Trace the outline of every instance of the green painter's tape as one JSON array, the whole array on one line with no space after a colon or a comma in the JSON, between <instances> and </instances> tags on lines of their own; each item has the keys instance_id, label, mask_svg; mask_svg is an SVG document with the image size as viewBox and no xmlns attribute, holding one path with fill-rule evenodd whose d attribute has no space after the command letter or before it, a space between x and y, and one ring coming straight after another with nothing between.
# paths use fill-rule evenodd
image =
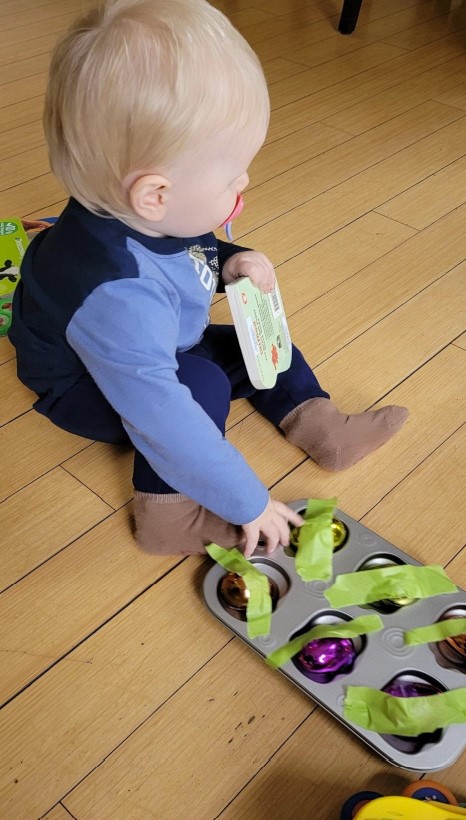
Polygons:
<instances>
[{"instance_id":1,"label":"green painter's tape","mask_svg":"<svg viewBox=\"0 0 466 820\"><path fill-rule=\"evenodd\" d=\"M457 588L449 579L441 566L419 566L406 564L366 570L341 575L337 576L334 584L325 592L325 596L332 606L336 607L365 604L383 600L390 600L404 598L424 599L438 595L455 592Z\"/></svg>"},{"instance_id":2,"label":"green painter's tape","mask_svg":"<svg viewBox=\"0 0 466 820\"><path fill-rule=\"evenodd\" d=\"M344 638L352 638L372 632L378 631L383 628L383 623L381 619L378 615L369 615L360 617L348 622L332 624L321 624L314 627L301 635L298 636L268 655L266 661L272 668L276 669L284 665L293 657L300 652L303 647L311 641L321 638L335 637Z\"/></svg>"},{"instance_id":3,"label":"green painter's tape","mask_svg":"<svg viewBox=\"0 0 466 820\"><path fill-rule=\"evenodd\" d=\"M369 687L348 686L344 706L344 718L366 729L380 733L414 737L424 733L429 733L453 724L466 724L466 687L428 696L412 697L397 697Z\"/></svg>"},{"instance_id":4,"label":"green painter's tape","mask_svg":"<svg viewBox=\"0 0 466 820\"><path fill-rule=\"evenodd\" d=\"M249 562L240 551L235 548L227 550L213 543L206 547L207 554L228 571L236 573L242 577L250 594L246 611L248 636L252 638L269 635L271 622L272 602L270 593L269 580L266 575Z\"/></svg>"},{"instance_id":5,"label":"green painter's tape","mask_svg":"<svg viewBox=\"0 0 466 820\"><path fill-rule=\"evenodd\" d=\"M438 622L434 624L416 628L412 630L405 632L404 639L405 644L410 645L420 645L428 643L433 643L441 641L448 637L452 637L466 634L466 618L450 618Z\"/></svg>"},{"instance_id":6,"label":"green painter's tape","mask_svg":"<svg viewBox=\"0 0 466 820\"><path fill-rule=\"evenodd\" d=\"M329 499L309 499L307 508L303 515L304 522L299 529L297 553L295 559L295 570L304 581L321 580L327 581L331 579L333 572L333 552L334 542L331 528L335 506L337 502L336 498Z\"/></svg>"}]
</instances>

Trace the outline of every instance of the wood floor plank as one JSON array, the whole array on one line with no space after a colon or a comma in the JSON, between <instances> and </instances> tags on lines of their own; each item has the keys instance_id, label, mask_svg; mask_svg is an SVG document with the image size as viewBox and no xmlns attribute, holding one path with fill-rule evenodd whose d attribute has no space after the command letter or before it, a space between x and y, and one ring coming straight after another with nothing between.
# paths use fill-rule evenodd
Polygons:
<instances>
[{"instance_id":1,"label":"wood floor plank","mask_svg":"<svg viewBox=\"0 0 466 820\"><path fill-rule=\"evenodd\" d=\"M270 95L272 110L311 94L360 74L375 66L389 62L402 53L400 49L375 43L334 59L330 62L319 65L302 72L292 78L287 78L272 84L270 88Z\"/></svg>"},{"instance_id":2,"label":"wood floor plank","mask_svg":"<svg viewBox=\"0 0 466 820\"><path fill-rule=\"evenodd\" d=\"M247 647L235 639L180 690L99 768L64 799L64 803L76 817L85 820L98 817L102 820L125 820L129 815L136 820L145 820L152 813L154 789L158 795L158 814L166 820L178 820L182 815L198 820L217 816L224 806L267 761L276 744L280 745L314 708L314 704L277 674L272 673ZM181 732L174 735L172 726L181 712L191 714ZM199 745L197 739L206 726L210 726L208 742ZM221 776L211 777L207 785L203 774L206 770L221 772ZM172 771L175 759L178 771L189 771L189 776L181 779ZM146 774L142 784L138 773L142 768ZM197 747L197 753L193 759L192 750ZM239 757L243 765L236 765ZM251 686L251 673L255 682ZM224 630L216 625L223 635ZM138 796L134 799L135 788Z\"/></svg>"},{"instance_id":3,"label":"wood floor plank","mask_svg":"<svg viewBox=\"0 0 466 820\"><path fill-rule=\"evenodd\" d=\"M358 184L379 171L380 163L397 164L405 151L409 155L419 154L420 158L416 164L410 163L411 174L421 167L422 148L428 151L435 163L435 146L446 141L454 159L461 157L460 144L454 136L464 132L466 119L459 110L429 101L420 107L419 115L410 111L327 151L324 156L312 158L296 167L277 175L257 188L250 189L244 197L247 205L237 222L236 232L240 235L256 228L287 212L289 219L300 211L297 207L327 192L332 197L332 189L346 181L347 185ZM397 179L396 193L410 186L409 182L401 188ZM385 175L385 183L389 184L393 178ZM449 141L450 128L453 139ZM360 215L371 208L366 208ZM429 152L430 145L434 149ZM447 164L446 160L440 167Z\"/></svg>"},{"instance_id":4,"label":"wood floor plank","mask_svg":"<svg viewBox=\"0 0 466 820\"><path fill-rule=\"evenodd\" d=\"M385 794L399 794L410 781L418 778L414 773L398 770L373 753L330 716L318 709L298 728L290 740L279 749L276 754L254 779L220 815L221 820L261 820L265 817L290 817L307 816L312 805L312 820L327 820L338 817L344 802L353 794L362 791L373 790Z\"/></svg>"},{"instance_id":5,"label":"wood floor plank","mask_svg":"<svg viewBox=\"0 0 466 820\"><path fill-rule=\"evenodd\" d=\"M0 192L0 210L4 213L11 213L23 218L34 211L42 215L58 202L63 200L65 193L62 187L50 171L14 186L7 191Z\"/></svg>"},{"instance_id":6,"label":"wood floor plank","mask_svg":"<svg viewBox=\"0 0 466 820\"><path fill-rule=\"evenodd\" d=\"M2 562L0 569L0 590L16 582L46 560L104 519L112 512L111 508L79 482L59 467L16 493L3 503L2 512L9 522L8 529L3 534Z\"/></svg>"},{"instance_id":7,"label":"wood floor plank","mask_svg":"<svg viewBox=\"0 0 466 820\"><path fill-rule=\"evenodd\" d=\"M58 658L62 657L177 564L181 556L158 557L141 552L136 547L129 523L129 510L125 508L98 524L19 582L2 593L0 600L2 639L0 652L3 662L2 679L0 685L0 702L4 703L36 677L55 664ZM31 629L31 615L34 611L34 629Z\"/></svg>"},{"instance_id":8,"label":"wood floor plank","mask_svg":"<svg viewBox=\"0 0 466 820\"><path fill-rule=\"evenodd\" d=\"M41 73L36 73L29 77L24 78L2 85L1 89L0 106L0 111L11 105L34 98L44 93L47 79L47 74L43 72Z\"/></svg>"},{"instance_id":9,"label":"wood floor plank","mask_svg":"<svg viewBox=\"0 0 466 820\"><path fill-rule=\"evenodd\" d=\"M58 804L43 816L43 820L70 820L72 817L62 804Z\"/></svg>"},{"instance_id":10,"label":"wood floor plank","mask_svg":"<svg viewBox=\"0 0 466 820\"><path fill-rule=\"evenodd\" d=\"M18 154L23 154L44 144L44 138L41 121L37 120L3 131L0 135L0 155L3 160L13 157ZM13 181L16 183L16 176Z\"/></svg>"},{"instance_id":11,"label":"wood floor plank","mask_svg":"<svg viewBox=\"0 0 466 820\"><path fill-rule=\"evenodd\" d=\"M395 404L409 407L410 417L401 431L386 445L375 453L347 471L336 474L325 473L309 460L305 462L273 488L273 496L285 502L304 497L337 497L340 508L359 520L413 470L417 467L464 423L465 415L464 398L459 396L455 386L466 376L466 358L463 351L453 346L448 346L385 397L378 405ZM438 405L432 402L432 384L437 384L440 392ZM349 410L360 409L347 403Z\"/></svg>"},{"instance_id":12,"label":"wood floor plank","mask_svg":"<svg viewBox=\"0 0 466 820\"><path fill-rule=\"evenodd\" d=\"M66 10L60 1L59 13L50 18L40 21L28 23L27 13L23 19L23 24L7 30L0 29L0 49L3 57L3 48L10 56L10 61L14 62L22 52L27 50L28 55L50 51L61 32L66 30L76 17L78 12L61 13ZM43 44L47 45L43 49Z\"/></svg>"},{"instance_id":13,"label":"wood floor plank","mask_svg":"<svg viewBox=\"0 0 466 820\"><path fill-rule=\"evenodd\" d=\"M419 24L431 22L435 26L439 26L439 38L443 32L442 21L445 16L444 9L435 4L424 4L414 7L407 8L378 20L374 20L357 27L357 37L364 40L377 40L390 41L396 35L416 28ZM419 44L422 45L422 37L421 35ZM445 26L448 34L448 22ZM409 41L403 40L403 44Z\"/></svg>"},{"instance_id":14,"label":"wood floor plank","mask_svg":"<svg viewBox=\"0 0 466 820\"><path fill-rule=\"evenodd\" d=\"M133 461L133 453L132 448L124 446L115 446L96 442L63 463L63 467L71 474L96 493L108 504L117 510L133 497L132 477Z\"/></svg>"},{"instance_id":15,"label":"wood floor plank","mask_svg":"<svg viewBox=\"0 0 466 820\"><path fill-rule=\"evenodd\" d=\"M396 196L378 208L377 212L385 215L417 229L421 229L433 223L447 213L463 204L466 199L465 187L466 183L466 157L462 157L406 191Z\"/></svg>"},{"instance_id":16,"label":"wood floor plank","mask_svg":"<svg viewBox=\"0 0 466 820\"><path fill-rule=\"evenodd\" d=\"M261 219L269 219L264 210L263 190L269 183L248 194L248 206L238 220L238 237L243 244L259 249L268 254L275 266L347 225L355 219L379 206L384 201L417 183L463 155L462 144L466 128L466 119L462 119L422 139L331 189L296 207L291 211L254 230L247 229Z\"/></svg>"},{"instance_id":17,"label":"wood floor plank","mask_svg":"<svg viewBox=\"0 0 466 820\"><path fill-rule=\"evenodd\" d=\"M28 54L34 58L34 74L37 70L35 63L36 59L42 55L49 54L53 46L57 39L57 34L47 34L46 36L40 37L36 37L32 40L28 42ZM1 32L0 35L0 66L11 67L15 60L18 61L18 44L8 40L8 45L3 45L1 41ZM5 82L12 78L9 70ZM17 67L14 72L15 73L22 70ZM48 68L48 63L44 60L45 67ZM22 71L25 71L23 66Z\"/></svg>"},{"instance_id":18,"label":"wood floor plank","mask_svg":"<svg viewBox=\"0 0 466 820\"><path fill-rule=\"evenodd\" d=\"M73 435L57 428L45 417L31 410L0 429L0 437L4 475L1 498L5 498L60 464L64 460L89 445L88 440Z\"/></svg>"},{"instance_id":19,"label":"wood floor plank","mask_svg":"<svg viewBox=\"0 0 466 820\"><path fill-rule=\"evenodd\" d=\"M25 16L29 24L36 23L41 23L48 20L51 20L57 16L57 7L55 3L28 3L25 7ZM60 12L63 13L67 11L75 13L75 16L79 16L85 8L93 5L92 0L60 0ZM5 32L8 30L13 30L18 27L18 13L21 8L17 5L10 13L2 14L1 21L2 30Z\"/></svg>"},{"instance_id":20,"label":"wood floor plank","mask_svg":"<svg viewBox=\"0 0 466 820\"><path fill-rule=\"evenodd\" d=\"M432 95L435 100L466 110L466 82L458 84L444 92Z\"/></svg>"},{"instance_id":21,"label":"wood floor plank","mask_svg":"<svg viewBox=\"0 0 466 820\"><path fill-rule=\"evenodd\" d=\"M450 264L437 256L427 271L428 257L417 238L422 235L430 245L432 235L422 232L336 288L290 317L290 329L293 340L303 353L317 363L334 354L328 349L339 350L348 345L347 352L351 356L359 344L365 344L363 337L365 330L378 338L383 331L382 321L391 327L393 323L403 321L407 310L411 315L417 310L422 310L426 301L435 296L439 298L437 319L430 313L429 318L433 323L432 334L435 334L435 325L442 326L440 344L450 343L461 331L462 311L466 297L466 263L462 263L450 271L451 267L458 262L458 246L456 259ZM393 291L393 270L404 271L403 282ZM418 328L429 329L424 316L419 321ZM306 329L307 321L314 330L311 339ZM405 248L407 262L403 263L401 248ZM429 346L427 355L432 355L435 350ZM396 268L389 270L392 263L398 263ZM455 288L459 289L455 302ZM353 348L349 343L356 339ZM447 302L442 301L442 293ZM452 328L448 332L449 321ZM413 267L409 266L412 258Z\"/></svg>"},{"instance_id":22,"label":"wood floor plank","mask_svg":"<svg viewBox=\"0 0 466 820\"><path fill-rule=\"evenodd\" d=\"M9 341L8 337L4 336L0 338L0 365L7 361L9 361L15 356L15 352L13 347Z\"/></svg>"},{"instance_id":23,"label":"wood floor plank","mask_svg":"<svg viewBox=\"0 0 466 820\"><path fill-rule=\"evenodd\" d=\"M382 536L424 564L435 564L439 562L446 566L466 543L466 519L463 512L466 508L466 465L462 456L466 442L466 424L455 432L389 493L361 520L363 524L376 532L384 531ZM462 581L448 572L453 581L461 585ZM443 612L443 603L439 599L439 609ZM436 497L436 505L432 504L432 497Z\"/></svg>"},{"instance_id":24,"label":"wood floor plank","mask_svg":"<svg viewBox=\"0 0 466 820\"><path fill-rule=\"evenodd\" d=\"M456 339L455 340L454 344L466 350L466 333L464 333Z\"/></svg>"},{"instance_id":25,"label":"wood floor plank","mask_svg":"<svg viewBox=\"0 0 466 820\"><path fill-rule=\"evenodd\" d=\"M29 99L25 99L7 106L1 109L2 119L4 126L5 139L8 139L7 135L9 130L40 121L42 116L43 106L43 98L40 94Z\"/></svg>"},{"instance_id":26,"label":"wood floor plank","mask_svg":"<svg viewBox=\"0 0 466 820\"><path fill-rule=\"evenodd\" d=\"M124 610L0 711L0 736L2 740L2 757L0 763L0 800L3 820L38 817L51 807L146 719L231 639L226 629L220 629L201 601L197 586L203 575L203 559L190 558L136 600L128 611ZM72 614L68 605L63 615L68 619Z\"/></svg>"},{"instance_id":27,"label":"wood floor plank","mask_svg":"<svg viewBox=\"0 0 466 820\"><path fill-rule=\"evenodd\" d=\"M45 145L41 145L33 149L20 153L16 156L0 160L0 172L1 176L0 189L5 197L5 191L22 184L26 184L31 180L37 177L47 175L50 169L47 152Z\"/></svg>"},{"instance_id":28,"label":"wood floor plank","mask_svg":"<svg viewBox=\"0 0 466 820\"><path fill-rule=\"evenodd\" d=\"M355 135L362 133L376 127L390 118L418 106L427 99L433 99L453 107L466 108L466 100L464 105L455 105L459 95L458 89L462 87L462 79L464 75L465 57L461 56L406 80L372 97L345 108L327 118L325 123L336 128Z\"/></svg>"},{"instance_id":29,"label":"wood floor plank","mask_svg":"<svg viewBox=\"0 0 466 820\"><path fill-rule=\"evenodd\" d=\"M335 18L316 23L288 33L283 33L271 38L253 44L254 49L262 61L281 56L293 60L295 54L298 62L302 62L305 55L313 50L314 43L326 42L333 38L338 40L342 36L336 31L339 19L337 15ZM429 52L434 65L438 62L437 57L441 52L447 51L449 60L455 53L455 42L459 37L455 33L413 51L406 51L398 60L408 68L419 64L419 60L423 61L423 57ZM354 39L361 46L379 40L374 30L365 32L365 36L359 36L362 32L362 26L358 26ZM385 22L387 18L385 16L380 22L380 27L386 29ZM402 28L396 27L397 31L403 30L402 18L397 18ZM461 47L457 47L456 54L462 53ZM378 77L380 72L374 69L374 74ZM399 63L393 63L392 68L396 68ZM429 67L424 61L425 70ZM374 25L374 21L368 25ZM409 9L404 12L405 16Z\"/></svg>"},{"instance_id":30,"label":"wood floor plank","mask_svg":"<svg viewBox=\"0 0 466 820\"><path fill-rule=\"evenodd\" d=\"M251 185L255 187L276 176L277 166L282 173L307 161L311 158L321 155L332 148L350 139L349 135L343 132L316 122L315 124L266 145L262 149L251 165L249 173Z\"/></svg>"},{"instance_id":31,"label":"wood floor plank","mask_svg":"<svg viewBox=\"0 0 466 820\"><path fill-rule=\"evenodd\" d=\"M0 76L0 91L3 85L7 86L22 79L31 77L35 75L39 72L47 71L49 66L50 58L48 52L14 62L3 66Z\"/></svg>"},{"instance_id":32,"label":"wood floor plank","mask_svg":"<svg viewBox=\"0 0 466 820\"><path fill-rule=\"evenodd\" d=\"M278 56L270 58L264 57L262 62L265 67L271 59L285 59L289 62L291 61L302 70L330 62L334 59L363 48L366 44L362 41L352 37L346 37L338 36L335 31L326 31L326 37L323 41L316 40L302 49L296 48L294 50L288 49L286 58ZM285 75L281 77L277 77L270 82L278 81L285 79ZM303 58L301 62L301 55Z\"/></svg>"},{"instance_id":33,"label":"wood floor plank","mask_svg":"<svg viewBox=\"0 0 466 820\"><path fill-rule=\"evenodd\" d=\"M371 69L367 74L358 75L357 84L352 78L285 105L273 113L268 136L269 141L326 118L363 100L369 99L394 86L456 57L464 56L464 49L454 42L453 35L436 43L403 55L390 62L389 71L385 65Z\"/></svg>"},{"instance_id":34,"label":"wood floor plank","mask_svg":"<svg viewBox=\"0 0 466 820\"><path fill-rule=\"evenodd\" d=\"M421 365L448 344L455 335L455 327L461 324L461 309L458 302L458 287L464 292L465 262L440 279L356 339L349 345L323 363L318 369L319 377L328 390L341 404L351 402L351 407L366 407L386 392L388 385L393 386L414 372ZM439 299L437 313L435 303L428 305L431 299ZM357 366L358 379L353 378ZM412 322L410 327L404 322ZM428 335L428 340L422 337ZM383 366L383 372L378 371Z\"/></svg>"},{"instance_id":35,"label":"wood floor plank","mask_svg":"<svg viewBox=\"0 0 466 820\"><path fill-rule=\"evenodd\" d=\"M50 203L43 207L39 207L36 209L27 213L23 214L23 218L28 219L40 219L46 216L53 216L58 217L65 207L68 202L68 198L66 198L54 203Z\"/></svg>"},{"instance_id":36,"label":"wood floor plank","mask_svg":"<svg viewBox=\"0 0 466 820\"><path fill-rule=\"evenodd\" d=\"M466 13L463 5L448 13L435 18L407 28L394 34L390 34L386 37L383 37L384 41L403 48L411 49L415 49L434 41L440 37L446 36L455 31L459 33L466 27Z\"/></svg>"},{"instance_id":37,"label":"wood floor plank","mask_svg":"<svg viewBox=\"0 0 466 820\"><path fill-rule=\"evenodd\" d=\"M290 61L283 58L276 58L264 63L262 67L268 83L271 83L284 78L295 75L306 69L307 67Z\"/></svg>"},{"instance_id":38,"label":"wood floor plank","mask_svg":"<svg viewBox=\"0 0 466 820\"><path fill-rule=\"evenodd\" d=\"M278 267L277 273L285 306L291 310L296 298L296 291L301 288L309 303L384 256L415 234L413 229L389 219L378 220L379 215L373 211L352 222L333 235L322 240Z\"/></svg>"},{"instance_id":39,"label":"wood floor plank","mask_svg":"<svg viewBox=\"0 0 466 820\"><path fill-rule=\"evenodd\" d=\"M30 410L33 403L38 397L18 380L16 373L16 361L11 359L0 366L0 379L5 393L0 406L0 426L22 414Z\"/></svg>"}]
</instances>

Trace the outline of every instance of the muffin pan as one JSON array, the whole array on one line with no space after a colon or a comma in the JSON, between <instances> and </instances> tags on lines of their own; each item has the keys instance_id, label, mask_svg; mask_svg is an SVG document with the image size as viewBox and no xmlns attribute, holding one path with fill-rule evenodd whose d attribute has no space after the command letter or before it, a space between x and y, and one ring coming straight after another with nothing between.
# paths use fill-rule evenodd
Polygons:
<instances>
[{"instance_id":1,"label":"muffin pan","mask_svg":"<svg viewBox=\"0 0 466 820\"><path fill-rule=\"evenodd\" d=\"M404 644L404 632L447 618L466 616L466 593L462 591L421 600L405 599L332 609L323 593L338 575L393 564L421 565L420 563L341 511L335 510L333 577L330 582L318 581L304 582L295 572L293 547L279 548L271 555L266 555L264 547L259 545L251 559L252 563L270 578L275 597L270 635L253 639L248 637L244 613L222 594L222 581L227 571L217 563L208 571L204 583L205 601L212 614L263 657L317 624L349 621L371 611L378 612L385 626L382 630L341 643L338 647L322 644L322 653L313 652L311 644L306 658L296 655L278 670L390 763L412 771L434 771L449 767L466 747L466 726L459 724L415 737L383 735L362 728L343 718L345 690L347 685L366 686L396 694L417 689L422 694L441 692L466 686L466 650L464 638L448 638L440 643L412 646ZM291 508L301 513L307 508L307 499L290 502ZM325 657L334 659L331 670L325 663ZM320 672L319 662L325 664Z\"/></svg>"}]
</instances>

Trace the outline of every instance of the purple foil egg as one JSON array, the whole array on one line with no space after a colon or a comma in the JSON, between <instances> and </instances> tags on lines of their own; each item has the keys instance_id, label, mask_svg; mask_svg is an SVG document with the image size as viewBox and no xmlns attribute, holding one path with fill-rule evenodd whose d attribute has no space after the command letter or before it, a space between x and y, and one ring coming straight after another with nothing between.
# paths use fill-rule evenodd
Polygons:
<instances>
[{"instance_id":1,"label":"purple foil egg","mask_svg":"<svg viewBox=\"0 0 466 820\"><path fill-rule=\"evenodd\" d=\"M297 665L306 676L319 682L330 682L336 675L350 671L354 664L357 654L353 641L349 639L332 637L333 638L323 638L314 640L305 645L296 658Z\"/></svg>"},{"instance_id":2,"label":"purple foil egg","mask_svg":"<svg viewBox=\"0 0 466 820\"><path fill-rule=\"evenodd\" d=\"M442 693L442 689L428 682L399 680L391 681L383 690L384 692L396 697L415 697L432 695Z\"/></svg>"},{"instance_id":3,"label":"purple foil egg","mask_svg":"<svg viewBox=\"0 0 466 820\"><path fill-rule=\"evenodd\" d=\"M426 681L415 681L399 678L394 680L382 689L382 691L396 697L420 697L438 694L444 691L442 688ZM413 754L419 752L426 743L432 743L436 742L441 738L442 730L436 730L435 732L423 733L416 736L382 735L393 747L406 753Z\"/></svg>"}]
</instances>

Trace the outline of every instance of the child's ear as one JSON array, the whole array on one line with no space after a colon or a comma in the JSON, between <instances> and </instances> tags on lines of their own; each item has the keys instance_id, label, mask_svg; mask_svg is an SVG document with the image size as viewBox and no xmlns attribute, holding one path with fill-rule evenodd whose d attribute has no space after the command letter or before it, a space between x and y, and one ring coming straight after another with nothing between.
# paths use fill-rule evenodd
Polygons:
<instances>
[{"instance_id":1,"label":"child's ear","mask_svg":"<svg viewBox=\"0 0 466 820\"><path fill-rule=\"evenodd\" d=\"M162 220L166 214L168 194L171 184L165 177L157 174L149 174L138 178L132 183L129 189L129 197L131 205L135 213L144 220L151 222L158 222Z\"/></svg>"}]
</instances>

